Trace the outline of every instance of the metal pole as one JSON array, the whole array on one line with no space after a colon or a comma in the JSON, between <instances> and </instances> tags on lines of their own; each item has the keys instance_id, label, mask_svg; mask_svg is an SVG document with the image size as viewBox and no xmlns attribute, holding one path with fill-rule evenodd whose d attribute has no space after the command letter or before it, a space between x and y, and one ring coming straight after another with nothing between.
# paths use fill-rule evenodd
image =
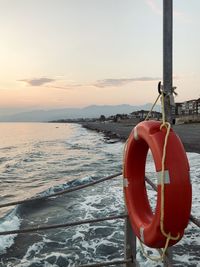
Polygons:
<instances>
[{"instance_id":1,"label":"metal pole","mask_svg":"<svg viewBox=\"0 0 200 267\"><path fill-rule=\"evenodd\" d=\"M132 261L125 264L127 265L124 266L129 267L138 267L139 265L136 260L136 237L132 229L132 227L130 223L129 217L128 216L125 220L125 252L125 260L131 258L132 258Z\"/></svg>"},{"instance_id":2,"label":"metal pole","mask_svg":"<svg viewBox=\"0 0 200 267\"><path fill-rule=\"evenodd\" d=\"M165 105L165 110L166 120L172 124L173 124L172 104L173 96L172 87L173 89L173 0L163 0L163 88L165 95L164 103ZM172 252L172 248L169 248L166 253L168 257L164 261L163 266L167 267L172 266L173 257Z\"/></svg>"},{"instance_id":3,"label":"metal pole","mask_svg":"<svg viewBox=\"0 0 200 267\"><path fill-rule=\"evenodd\" d=\"M173 267L173 260L172 247L171 247L167 249L166 253L166 257L164 259L163 266L166 267Z\"/></svg>"},{"instance_id":4,"label":"metal pole","mask_svg":"<svg viewBox=\"0 0 200 267\"><path fill-rule=\"evenodd\" d=\"M166 120L171 123L172 123L172 108L170 104L170 100L172 95L173 79L173 50L172 46L173 38L173 0L163 0L163 89L166 96L164 101L165 103L165 108Z\"/></svg>"}]
</instances>

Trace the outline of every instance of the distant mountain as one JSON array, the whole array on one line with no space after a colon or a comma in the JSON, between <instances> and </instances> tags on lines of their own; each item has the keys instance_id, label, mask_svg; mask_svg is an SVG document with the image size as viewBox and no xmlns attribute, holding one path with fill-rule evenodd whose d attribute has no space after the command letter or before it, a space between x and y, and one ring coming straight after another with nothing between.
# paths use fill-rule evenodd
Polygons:
<instances>
[{"instance_id":1,"label":"distant mountain","mask_svg":"<svg viewBox=\"0 0 200 267\"><path fill-rule=\"evenodd\" d=\"M139 110L148 110L151 108L152 104L148 103L148 104L137 106L133 106L125 104L121 105L96 105L88 106L84 108L67 108L63 109L41 110L35 110L27 112L22 112L11 115L1 115L0 117L0 121L3 122L38 122L63 119L67 119L90 118L97 118L101 115L109 116L117 114L124 114L122 113L128 114L134 111ZM154 110L158 111L160 110L160 106L156 106Z\"/></svg>"}]
</instances>

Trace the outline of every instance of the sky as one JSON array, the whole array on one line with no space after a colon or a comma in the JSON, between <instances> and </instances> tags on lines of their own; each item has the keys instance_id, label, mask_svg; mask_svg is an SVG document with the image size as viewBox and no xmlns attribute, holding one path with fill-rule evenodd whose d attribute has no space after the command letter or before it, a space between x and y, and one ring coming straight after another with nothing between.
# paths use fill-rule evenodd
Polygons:
<instances>
[{"instance_id":1,"label":"sky","mask_svg":"<svg viewBox=\"0 0 200 267\"><path fill-rule=\"evenodd\" d=\"M162 78L162 0L14 0L0 0L0 113L9 114L19 110L45 109L71 107L82 107L90 105L107 105L125 104L138 105L153 102L157 95L157 84ZM178 96L175 101L179 102L200 97L200 36L199 32L200 24L199 12L200 0L174 0L173 61L173 83L177 88Z\"/></svg>"}]
</instances>

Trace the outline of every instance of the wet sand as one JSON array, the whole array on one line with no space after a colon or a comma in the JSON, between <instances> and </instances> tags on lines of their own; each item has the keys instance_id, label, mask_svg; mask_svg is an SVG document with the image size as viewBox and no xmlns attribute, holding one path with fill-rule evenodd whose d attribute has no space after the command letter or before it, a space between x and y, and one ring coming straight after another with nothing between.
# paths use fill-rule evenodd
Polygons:
<instances>
[{"instance_id":1,"label":"wet sand","mask_svg":"<svg viewBox=\"0 0 200 267\"><path fill-rule=\"evenodd\" d=\"M123 141L125 141L128 137L131 131L135 125L125 122L127 123L119 122L118 123L112 122L86 122L88 123L83 123L82 126L88 129L97 131L98 132L103 132L107 137L112 138L117 138ZM186 151L189 152L200 153L200 123L194 123L192 124L186 124L174 125L173 127L175 131L179 136L182 141Z\"/></svg>"}]
</instances>

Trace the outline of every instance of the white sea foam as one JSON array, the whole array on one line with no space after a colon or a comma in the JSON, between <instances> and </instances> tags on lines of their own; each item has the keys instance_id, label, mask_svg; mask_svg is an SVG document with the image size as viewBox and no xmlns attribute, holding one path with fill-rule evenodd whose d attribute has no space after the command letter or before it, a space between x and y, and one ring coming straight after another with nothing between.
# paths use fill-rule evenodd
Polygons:
<instances>
[{"instance_id":1,"label":"white sea foam","mask_svg":"<svg viewBox=\"0 0 200 267\"><path fill-rule=\"evenodd\" d=\"M30 258L30 256L31 258L33 254L36 255L34 254L39 254L41 250L44 246L45 243L43 242L38 242L29 247L27 251L25 257L24 255L24 260L26 260Z\"/></svg>"},{"instance_id":2,"label":"white sea foam","mask_svg":"<svg viewBox=\"0 0 200 267\"><path fill-rule=\"evenodd\" d=\"M19 229L20 225L20 220L16 214L16 209L11 212L11 213L6 216L5 217L0 223L0 230L1 232L6 231L12 230ZM14 242L14 237L15 239L16 235L8 235L6 236L0 236L0 254L2 254L6 252L6 249L10 247Z\"/></svg>"}]
</instances>

